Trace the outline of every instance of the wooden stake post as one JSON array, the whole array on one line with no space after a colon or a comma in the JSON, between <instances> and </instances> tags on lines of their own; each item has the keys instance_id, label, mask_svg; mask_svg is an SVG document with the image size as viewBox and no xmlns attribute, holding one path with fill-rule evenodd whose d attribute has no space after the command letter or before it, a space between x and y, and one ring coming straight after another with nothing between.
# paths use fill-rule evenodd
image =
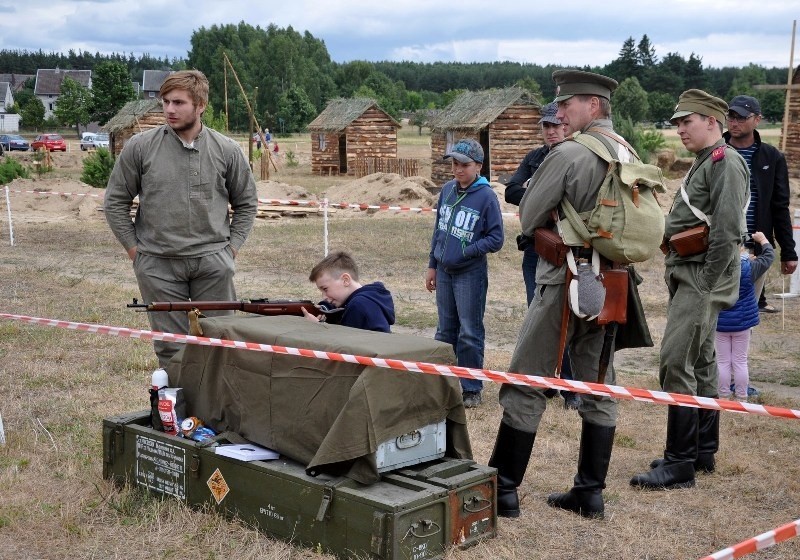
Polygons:
<instances>
[{"instance_id":1,"label":"wooden stake post","mask_svg":"<svg viewBox=\"0 0 800 560\"><path fill-rule=\"evenodd\" d=\"M223 52L223 54L225 61L230 68L243 96L249 115L256 128L258 134L261 139L264 150L262 153L262 161L264 156L264 152L267 154L268 162L272 164L273 169L277 172L277 168L273 160L269 151L266 147L266 139L258 121L251 106L247 95L239 79L236 71L226 53ZM266 177L263 171L265 167L262 162L261 171L261 179L269 179L269 165L266 165ZM249 132L248 135L248 142L252 142L252 138Z\"/></svg>"}]
</instances>

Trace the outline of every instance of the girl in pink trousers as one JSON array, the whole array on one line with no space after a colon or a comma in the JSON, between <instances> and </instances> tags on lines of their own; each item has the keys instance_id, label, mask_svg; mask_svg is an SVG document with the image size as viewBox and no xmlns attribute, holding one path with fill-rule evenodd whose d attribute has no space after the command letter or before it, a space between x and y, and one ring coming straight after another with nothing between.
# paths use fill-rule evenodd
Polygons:
<instances>
[{"instance_id":1,"label":"girl in pink trousers","mask_svg":"<svg viewBox=\"0 0 800 560\"><path fill-rule=\"evenodd\" d=\"M774 250L762 232L755 232L752 236L753 243L760 245L761 250L759 256L752 256L747 249L747 243L741 247L741 274L739 298L733 307L720 312L716 329L715 344L719 374L718 388L719 398L730 398L732 378L735 385L735 396L737 400L746 401L749 381L748 354L752 328L759 323L758 305L754 287L756 280L768 270L774 260Z\"/></svg>"}]
</instances>

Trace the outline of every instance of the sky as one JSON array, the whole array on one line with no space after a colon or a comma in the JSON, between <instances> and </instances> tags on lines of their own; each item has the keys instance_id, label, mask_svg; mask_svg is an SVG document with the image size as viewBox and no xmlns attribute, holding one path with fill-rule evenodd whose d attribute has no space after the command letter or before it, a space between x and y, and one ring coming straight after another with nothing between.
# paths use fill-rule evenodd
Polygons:
<instances>
[{"instance_id":1,"label":"sky","mask_svg":"<svg viewBox=\"0 0 800 560\"><path fill-rule=\"evenodd\" d=\"M738 0L601 1L565 0L547 3L535 0L490 2L473 0L446 1L438 0L266 0L262 2L246 0L0 0L0 49L53 52L81 51L186 58L193 30L221 24L244 22L264 28L271 24L309 33L325 42L332 60L340 63L353 60L435 62L481 62L504 61L565 66L603 66L617 57L624 41L630 36L637 42L647 33L659 59L668 53L677 53L688 59L691 52L701 57L704 67L744 66L753 63L767 67L789 67L793 24L800 14L798 0L765 0L746 2ZM794 66L800 64L800 45L795 46Z\"/></svg>"}]
</instances>

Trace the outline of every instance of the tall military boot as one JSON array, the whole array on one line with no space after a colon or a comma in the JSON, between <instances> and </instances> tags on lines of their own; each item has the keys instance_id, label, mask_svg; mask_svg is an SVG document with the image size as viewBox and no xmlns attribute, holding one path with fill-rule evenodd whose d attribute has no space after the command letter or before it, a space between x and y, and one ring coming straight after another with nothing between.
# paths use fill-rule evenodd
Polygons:
<instances>
[{"instance_id":1,"label":"tall military boot","mask_svg":"<svg viewBox=\"0 0 800 560\"><path fill-rule=\"evenodd\" d=\"M585 517L594 518L602 518L604 514L604 504L602 495L609 466L615 431L615 427L606 427L597 425L584 420L582 426L582 430L578 463L578 472L574 479L574 487L566 493L551 494L548 498L548 505L575 512Z\"/></svg>"},{"instance_id":2,"label":"tall military boot","mask_svg":"<svg viewBox=\"0 0 800 560\"><path fill-rule=\"evenodd\" d=\"M695 469L694 465L698 451L698 409L680 406L669 406L667 424L667 439L663 462L648 472L636 475L631 479L630 484L646 489L657 490L694 487L695 483Z\"/></svg>"},{"instance_id":3,"label":"tall military boot","mask_svg":"<svg viewBox=\"0 0 800 560\"><path fill-rule=\"evenodd\" d=\"M698 441L698 455L694 465L696 472L711 473L715 471L715 454L719 448L719 429L720 411L716 410L698 409L698 428L699 432ZM651 469L656 468L664 462L663 457L652 461L650 465Z\"/></svg>"},{"instance_id":4,"label":"tall military boot","mask_svg":"<svg viewBox=\"0 0 800 560\"><path fill-rule=\"evenodd\" d=\"M517 488L522 482L531 454L536 434L515 429L506 424L501 422L492 455L488 465L498 469L497 483L497 516L519 518L520 512Z\"/></svg>"},{"instance_id":5,"label":"tall military boot","mask_svg":"<svg viewBox=\"0 0 800 560\"><path fill-rule=\"evenodd\" d=\"M694 465L696 471L711 473L715 471L715 455L719 448L719 434L720 410L698 409L698 425L699 429L698 446L698 455Z\"/></svg>"}]
</instances>

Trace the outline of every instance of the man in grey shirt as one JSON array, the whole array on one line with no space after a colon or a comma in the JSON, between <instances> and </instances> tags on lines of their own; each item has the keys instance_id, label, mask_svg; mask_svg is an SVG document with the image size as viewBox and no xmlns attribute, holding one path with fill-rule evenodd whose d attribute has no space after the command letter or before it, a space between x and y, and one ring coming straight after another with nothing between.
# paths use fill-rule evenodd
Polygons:
<instances>
[{"instance_id":1,"label":"man in grey shirt","mask_svg":"<svg viewBox=\"0 0 800 560\"><path fill-rule=\"evenodd\" d=\"M236 298L233 280L235 269L234 259L251 231L257 211L257 191L251 170L238 144L221 134L202 125L201 116L208 103L208 81L200 71L192 70L172 73L159 89L167 124L136 135L128 141L116 162L107 187L104 208L109 226L131 259L141 294L145 302L232 300ZM176 333L188 333L188 318L184 313L155 312L148 314L152 330ZM154 348L162 368L180 348L179 344L154 341ZM130 216L132 201L138 194L139 204L134 223ZM233 218L228 220L229 203L233 211ZM206 312L212 316L231 312Z\"/></svg>"}]
</instances>

